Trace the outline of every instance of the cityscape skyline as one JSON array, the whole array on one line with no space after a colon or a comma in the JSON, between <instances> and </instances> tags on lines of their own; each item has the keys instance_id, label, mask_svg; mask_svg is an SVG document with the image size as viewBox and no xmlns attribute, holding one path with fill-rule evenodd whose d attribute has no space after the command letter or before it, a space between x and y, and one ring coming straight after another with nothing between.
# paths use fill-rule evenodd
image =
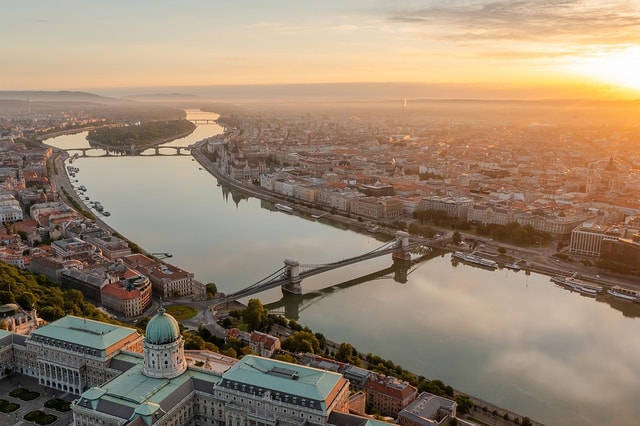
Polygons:
<instances>
[{"instance_id":1,"label":"cityscape skyline","mask_svg":"<svg viewBox=\"0 0 640 426\"><path fill-rule=\"evenodd\" d=\"M124 87L139 92L151 87L173 87L222 86L347 83L399 83L426 84L434 89L431 97L536 98L587 98L632 99L640 97L640 80L636 77L640 68L640 4L635 1L618 0L604 4L590 1L565 1L551 0L528 2L486 1L406 1L389 3L372 0L360 0L344 3L329 1L316 4L282 1L265 4L190 1L179 6L172 2L103 3L66 0L61 4L9 3L0 19L0 34L10 42L0 47L3 56L10 59L0 71L4 90L90 90L100 92ZM411 93L398 93L398 98L411 97Z\"/></svg>"}]
</instances>

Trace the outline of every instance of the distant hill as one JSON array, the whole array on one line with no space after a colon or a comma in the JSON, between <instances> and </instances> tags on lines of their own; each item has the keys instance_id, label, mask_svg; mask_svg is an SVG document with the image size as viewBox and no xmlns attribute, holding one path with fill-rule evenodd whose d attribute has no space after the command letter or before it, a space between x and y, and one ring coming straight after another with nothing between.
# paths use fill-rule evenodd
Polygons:
<instances>
[{"instance_id":1,"label":"distant hill","mask_svg":"<svg viewBox=\"0 0 640 426\"><path fill-rule=\"evenodd\" d=\"M126 96L126 100L127 99L144 102L182 102L203 101L208 100L200 96L189 94L175 92L173 93L145 94L139 94Z\"/></svg>"},{"instance_id":2,"label":"distant hill","mask_svg":"<svg viewBox=\"0 0 640 426\"><path fill-rule=\"evenodd\" d=\"M74 102L104 104L119 104L130 101L117 98L105 97L87 92L75 91L0 91L0 100L4 100L27 101L27 99L31 102Z\"/></svg>"}]
</instances>

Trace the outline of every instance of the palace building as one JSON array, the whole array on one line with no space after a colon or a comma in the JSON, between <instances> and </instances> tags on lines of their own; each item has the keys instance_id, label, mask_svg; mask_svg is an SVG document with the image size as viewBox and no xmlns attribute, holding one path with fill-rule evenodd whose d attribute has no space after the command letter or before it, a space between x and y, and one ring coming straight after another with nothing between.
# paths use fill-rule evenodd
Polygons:
<instances>
[{"instance_id":1,"label":"palace building","mask_svg":"<svg viewBox=\"0 0 640 426\"><path fill-rule=\"evenodd\" d=\"M349 384L340 374L250 355L246 356L225 371L210 371L189 366L185 360L184 342L175 319L161 309L148 323L143 343L143 357L127 354L128 369L105 384L88 389L73 403L74 425L122 425L267 425L305 424L324 425L331 424L330 417L333 412L348 412Z\"/></svg>"},{"instance_id":2,"label":"palace building","mask_svg":"<svg viewBox=\"0 0 640 426\"><path fill-rule=\"evenodd\" d=\"M238 360L208 351L186 351L177 321L162 308L148 321L144 338L135 329L69 316L39 328L27 336L0 330L0 374L18 373L37 378L42 386L78 395L72 404L73 426L195 426L218 425L232 426L287 425L334 425L353 424L371 426L384 423L349 413L349 381L340 373L275 360L249 354Z\"/></svg>"}]
</instances>

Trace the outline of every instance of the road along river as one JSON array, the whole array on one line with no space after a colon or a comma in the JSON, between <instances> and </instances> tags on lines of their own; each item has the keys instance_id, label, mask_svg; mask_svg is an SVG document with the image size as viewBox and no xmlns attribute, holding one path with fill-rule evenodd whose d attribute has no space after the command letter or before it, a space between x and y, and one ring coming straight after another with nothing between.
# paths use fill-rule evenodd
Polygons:
<instances>
[{"instance_id":1,"label":"road along river","mask_svg":"<svg viewBox=\"0 0 640 426\"><path fill-rule=\"evenodd\" d=\"M304 293L317 292L318 298L306 298L301 305L290 301L280 305L292 315L299 315L298 321L336 341L351 342L360 352L377 354L425 377L441 379L455 388L547 424L635 424L640 416L640 367L640 310L640 306L603 298L589 298L554 285L547 276L507 270L488 271L463 264L452 264L449 253L423 262L410 270L405 284L386 275L364 281L357 278L390 267L392 258L378 258L307 279L302 284ZM189 156L139 156L135 157L79 158L72 163L80 169L75 178L92 201L100 201L110 215L101 219L149 252L172 252L171 263L192 272L202 283L215 282L220 290L229 293L253 284L281 267L285 258L294 258L305 264L319 264L359 255L383 244L374 236L277 211L273 205L217 185L217 181ZM218 125L199 125L193 134L168 145L186 146L223 131ZM45 142L60 148L88 146L83 133L52 138ZM277 288L259 295L264 304L278 302L283 294ZM352 285L337 285L352 280Z\"/></svg>"}]
</instances>

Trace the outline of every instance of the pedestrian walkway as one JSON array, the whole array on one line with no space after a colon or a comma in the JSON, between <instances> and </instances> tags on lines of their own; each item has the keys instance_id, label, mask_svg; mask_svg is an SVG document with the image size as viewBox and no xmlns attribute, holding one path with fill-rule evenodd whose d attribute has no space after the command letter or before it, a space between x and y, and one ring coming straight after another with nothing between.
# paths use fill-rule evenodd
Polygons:
<instances>
[{"instance_id":1,"label":"pedestrian walkway","mask_svg":"<svg viewBox=\"0 0 640 426\"><path fill-rule=\"evenodd\" d=\"M57 420L52 424L55 426L64 426L72 424L73 417L71 411L65 412L60 412L54 409L47 408L43 405L51 399L56 398L62 399L70 402L78 396L60 391L56 391L38 384L38 379L15 373L7 378L0 380L0 398L9 402L19 404L20 408L14 412L10 413L0 413L0 425L14 426L23 425L30 425L34 423L23 420L23 416L32 411L39 410L57 417ZM40 393L38 397L30 401L24 401L18 398L9 396L9 393L18 388L23 388Z\"/></svg>"}]
</instances>

